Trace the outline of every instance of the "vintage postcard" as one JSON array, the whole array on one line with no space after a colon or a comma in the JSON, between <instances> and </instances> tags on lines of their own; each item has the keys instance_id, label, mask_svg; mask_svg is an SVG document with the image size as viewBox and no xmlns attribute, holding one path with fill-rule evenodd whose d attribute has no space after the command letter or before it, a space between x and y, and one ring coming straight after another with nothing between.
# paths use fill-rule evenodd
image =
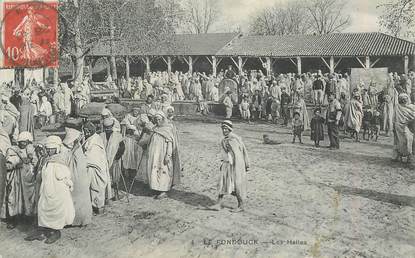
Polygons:
<instances>
[{"instance_id":1,"label":"vintage postcard","mask_svg":"<svg viewBox=\"0 0 415 258\"><path fill-rule=\"evenodd\" d=\"M0 0L0 258L19 257L199 257L236 258L242 257L311 258L415 258L415 0L58 0Z\"/></svg>"}]
</instances>

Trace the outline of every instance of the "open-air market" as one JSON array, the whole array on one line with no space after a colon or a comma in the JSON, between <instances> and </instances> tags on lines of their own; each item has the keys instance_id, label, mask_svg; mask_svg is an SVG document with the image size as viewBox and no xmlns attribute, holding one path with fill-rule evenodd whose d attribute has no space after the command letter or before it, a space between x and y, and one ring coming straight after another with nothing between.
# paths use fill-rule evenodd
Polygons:
<instances>
[{"instance_id":1,"label":"open-air market","mask_svg":"<svg viewBox=\"0 0 415 258\"><path fill-rule=\"evenodd\" d=\"M389 257L415 257L415 25L413 0L368 1L367 6L355 0L260 1L238 0L119 0L5 1L1 2L2 36L0 68L0 257ZM367 17L362 20L357 19L355 13Z\"/></svg>"}]
</instances>

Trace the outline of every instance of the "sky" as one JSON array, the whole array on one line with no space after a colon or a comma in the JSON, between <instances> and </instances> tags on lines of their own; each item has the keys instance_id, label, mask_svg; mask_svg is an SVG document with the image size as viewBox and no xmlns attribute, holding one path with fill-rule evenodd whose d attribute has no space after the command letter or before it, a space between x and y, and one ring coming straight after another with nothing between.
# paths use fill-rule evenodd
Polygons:
<instances>
[{"instance_id":1,"label":"sky","mask_svg":"<svg viewBox=\"0 0 415 258\"><path fill-rule=\"evenodd\" d=\"M238 27L239 27L245 32L249 29L249 18L264 9L272 6L276 3L288 2L293 0L217 0L225 20L220 22L215 26L214 30L219 31L231 31ZM380 13L376 6L382 3L385 0L344 0L347 1L345 12L349 14L351 18L351 24L346 30L346 32L370 32L379 31L378 21L377 18L380 14ZM230 26L225 26L229 28L224 28L223 24L233 24Z\"/></svg>"}]
</instances>

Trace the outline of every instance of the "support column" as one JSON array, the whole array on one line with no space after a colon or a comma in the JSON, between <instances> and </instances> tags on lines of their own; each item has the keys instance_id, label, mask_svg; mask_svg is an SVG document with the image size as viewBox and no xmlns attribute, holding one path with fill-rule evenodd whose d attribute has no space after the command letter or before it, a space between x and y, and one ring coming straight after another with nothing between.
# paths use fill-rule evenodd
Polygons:
<instances>
[{"instance_id":1,"label":"support column","mask_svg":"<svg viewBox=\"0 0 415 258\"><path fill-rule=\"evenodd\" d=\"M92 83L93 74L93 71L92 60L88 65L89 74L89 78Z\"/></svg>"},{"instance_id":2,"label":"support column","mask_svg":"<svg viewBox=\"0 0 415 258\"><path fill-rule=\"evenodd\" d=\"M365 58L365 68L368 69L370 68L370 58L371 57L367 56Z\"/></svg>"},{"instance_id":3,"label":"support column","mask_svg":"<svg viewBox=\"0 0 415 258\"><path fill-rule=\"evenodd\" d=\"M145 57L146 69L146 73L152 72L151 71L150 62L150 58L147 56Z\"/></svg>"},{"instance_id":4,"label":"support column","mask_svg":"<svg viewBox=\"0 0 415 258\"><path fill-rule=\"evenodd\" d=\"M193 74L193 60L191 56L189 56L188 64L189 66L189 73L192 74Z\"/></svg>"},{"instance_id":5,"label":"support column","mask_svg":"<svg viewBox=\"0 0 415 258\"><path fill-rule=\"evenodd\" d=\"M45 85L47 81L47 76L48 68L46 67L44 67L42 71L42 80Z\"/></svg>"},{"instance_id":6,"label":"support column","mask_svg":"<svg viewBox=\"0 0 415 258\"><path fill-rule=\"evenodd\" d=\"M404 72L406 75L409 71L409 56L404 56Z\"/></svg>"},{"instance_id":7,"label":"support column","mask_svg":"<svg viewBox=\"0 0 415 258\"><path fill-rule=\"evenodd\" d=\"M53 83L54 87L57 87L59 82L59 76L58 67L54 67L56 68L53 68Z\"/></svg>"},{"instance_id":8,"label":"support column","mask_svg":"<svg viewBox=\"0 0 415 258\"><path fill-rule=\"evenodd\" d=\"M270 57L266 57L266 65L267 75L268 77L271 76L272 72L271 62L271 58Z\"/></svg>"},{"instance_id":9,"label":"support column","mask_svg":"<svg viewBox=\"0 0 415 258\"><path fill-rule=\"evenodd\" d=\"M172 69L172 65L171 58L169 55L167 58L167 69L168 73L171 73Z\"/></svg>"},{"instance_id":10,"label":"support column","mask_svg":"<svg viewBox=\"0 0 415 258\"><path fill-rule=\"evenodd\" d=\"M126 74L125 79L126 77L127 82L129 82L130 74L130 68L129 57L127 56L125 57L126 69Z\"/></svg>"},{"instance_id":11,"label":"support column","mask_svg":"<svg viewBox=\"0 0 415 258\"><path fill-rule=\"evenodd\" d=\"M111 67L110 62L108 58L106 58L107 64L107 78L111 77Z\"/></svg>"},{"instance_id":12,"label":"support column","mask_svg":"<svg viewBox=\"0 0 415 258\"><path fill-rule=\"evenodd\" d=\"M335 65L334 58L332 55L330 58L330 73L333 74L335 69Z\"/></svg>"},{"instance_id":13,"label":"support column","mask_svg":"<svg viewBox=\"0 0 415 258\"><path fill-rule=\"evenodd\" d=\"M238 69L239 75L241 75L243 70L243 61L241 56L238 56Z\"/></svg>"},{"instance_id":14,"label":"support column","mask_svg":"<svg viewBox=\"0 0 415 258\"><path fill-rule=\"evenodd\" d=\"M217 74L217 60L215 56L212 56L212 73L215 78Z\"/></svg>"},{"instance_id":15,"label":"support column","mask_svg":"<svg viewBox=\"0 0 415 258\"><path fill-rule=\"evenodd\" d=\"M297 70L298 74L302 74L302 67L301 58L299 57L297 57Z\"/></svg>"}]
</instances>

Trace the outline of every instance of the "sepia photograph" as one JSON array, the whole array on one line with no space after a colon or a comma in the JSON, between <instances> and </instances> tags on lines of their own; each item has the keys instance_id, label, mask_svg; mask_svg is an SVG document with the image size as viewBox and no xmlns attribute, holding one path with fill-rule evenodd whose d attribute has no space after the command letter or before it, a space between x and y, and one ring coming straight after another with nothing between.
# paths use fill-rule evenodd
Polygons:
<instances>
[{"instance_id":1,"label":"sepia photograph","mask_svg":"<svg viewBox=\"0 0 415 258\"><path fill-rule=\"evenodd\" d=\"M415 0L0 0L0 258L136 258L415 258Z\"/></svg>"}]
</instances>

